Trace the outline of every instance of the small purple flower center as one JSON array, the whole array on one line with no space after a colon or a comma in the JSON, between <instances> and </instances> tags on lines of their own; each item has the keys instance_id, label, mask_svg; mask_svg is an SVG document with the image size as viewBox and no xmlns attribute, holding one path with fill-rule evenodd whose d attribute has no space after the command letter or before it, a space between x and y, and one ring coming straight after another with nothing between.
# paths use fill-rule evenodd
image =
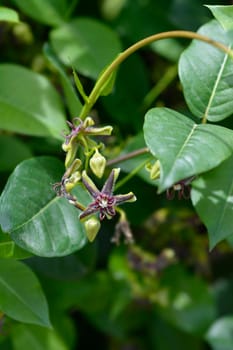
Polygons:
<instances>
[{"instance_id":1,"label":"small purple flower center","mask_svg":"<svg viewBox=\"0 0 233 350\"><path fill-rule=\"evenodd\" d=\"M114 205L116 204L116 201L113 195L109 195L104 193L99 193L95 200L91 205L93 207L98 210L99 210L100 214L100 220L103 220L107 215L107 217L111 217L115 215L116 212L115 211Z\"/></svg>"}]
</instances>

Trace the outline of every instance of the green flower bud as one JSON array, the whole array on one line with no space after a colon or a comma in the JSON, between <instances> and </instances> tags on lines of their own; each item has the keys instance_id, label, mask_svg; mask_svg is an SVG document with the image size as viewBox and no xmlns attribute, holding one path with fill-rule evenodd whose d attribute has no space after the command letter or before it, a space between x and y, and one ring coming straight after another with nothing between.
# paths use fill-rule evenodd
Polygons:
<instances>
[{"instance_id":1,"label":"green flower bud","mask_svg":"<svg viewBox=\"0 0 233 350\"><path fill-rule=\"evenodd\" d=\"M84 226L86 231L87 237L90 242L93 242L97 234L98 233L101 226L100 221L94 216L92 216L92 217L84 222Z\"/></svg>"},{"instance_id":2,"label":"green flower bud","mask_svg":"<svg viewBox=\"0 0 233 350\"><path fill-rule=\"evenodd\" d=\"M85 129L87 127L93 126L95 124L94 120L90 117L86 117L84 121L83 122L83 128Z\"/></svg>"},{"instance_id":3,"label":"green flower bud","mask_svg":"<svg viewBox=\"0 0 233 350\"><path fill-rule=\"evenodd\" d=\"M92 171L97 177L101 178L103 175L105 168L106 164L106 160L104 156L99 153L98 149L96 149L94 155L91 157L90 162L90 167Z\"/></svg>"},{"instance_id":4,"label":"green flower bud","mask_svg":"<svg viewBox=\"0 0 233 350\"><path fill-rule=\"evenodd\" d=\"M62 147L63 151L68 152L71 148L71 147L70 143L68 143L64 142L62 145Z\"/></svg>"},{"instance_id":5,"label":"green flower bud","mask_svg":"<svg viewBox=\"0 0 233 350\"><path fill-rule=\"evenodd\" d=\"M70 178L67 179L64 186L65 186L65 189L68 194L77 184L81 179L81 173L78 171L76 171L76 172L72 174Z\"/></svg>"},{"instance_id":6,"label":"green flower bud","mask_svg":"<svg viewBox=\"0 0 233 350\"><path fill-rule=\"evenodd\" d=\"M76 156L77 151L78 147L78 144L75 142L73 142L73 145L71 142L69 143L70 147L68 150L67 155L66 153L65 166L66 168L70 167Z\"/></svg>"},{"instance_id":7,"label":"green flower bud","mask_svg":"<svg viewBox=\"0 0 233 350\"><path fill-rule=\"evenodd\" d=\"M160 174L160 162L161 161L157 160L156 161L152 166L151 163L149 163L146 165L146 169L150 174L150 176L151 180L155 180L159 178Z\"/></svg>"}]
</instances>

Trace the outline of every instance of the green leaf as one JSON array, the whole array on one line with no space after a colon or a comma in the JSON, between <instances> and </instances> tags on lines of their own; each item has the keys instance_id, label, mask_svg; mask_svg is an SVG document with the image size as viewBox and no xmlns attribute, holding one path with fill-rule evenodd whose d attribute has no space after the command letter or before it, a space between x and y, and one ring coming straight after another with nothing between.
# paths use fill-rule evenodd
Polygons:
<instances>
[{"instance_id":1,"label":"green leaf","mask_svg":"<svg viewBox=\"0 0 233 350\"><path fill-rule=\"evenodd\" d=\"M12 0L19 8L23 12L34 19L45 24L56 26L62 24L65 18L67 12L67 8L68 4L66 0Z\"/></svg>"},{"instance_id":2,"label":"green leaf","mask_svg":"<svg viewBox=\"0 0 233 350\"><path fill-rule=\"evenodd\" d=\"M232 220L233 214L233 180L232 176L233 160L232 156L224 162L217 168L203 175L193 182L191 195L193 204L202 220L206 226L208 230L210 245L211 249L219 242L224 239L233 234L233 224Z\"/></svg>"},{"instance_id":3,"label":"green leaf","mask_svg":"<svg viewBox=\"0 0 233 350\"><path fill-rule=\"evenodd\" d=\"M62 64L58 59L56 55L54 54L52 49L48 43L46 43L43 48L43 50L44 54L50 63L57 71L60 74L62 86L64 91L67 103L71 116L78 116L82 108L82 105L71 81L67 75L64 68Z\"/></svg>"},{"instance_id":4,"label":"green leaf","mask_svg":"<svg viewBox=\"0 0 233 350\"><path fill-rule=\"evenodd\" d=\"M21 247L37 255L50 257L67 255L83 247L86 242L86 236L84 228L78 219L79 211L65 199L57 196L55 192L52 188L52 184L60 180L64 171L62 163L56 159L51 157L40 157L27 160L18 165L8 181L0 199L0 221L3 231L9 232L13 240ZM80 187L78 191L79 200L85 204L88 200L86 192Z\"/></svg>"},{"instance_id":5,"label":"green leaf","mask_svg":"<svg viewBox=\"0 0 233 350\"><path fill-rule=\"evenodd\" d=\"M16 260L6 259L0 259L0 310L7 315L12 318L22 322L41 325L46 327L50 327L47 303L37 278L31 270L24 264Z\"/></svg>"},{"instance_id":6,"label":"green leaf","mask_svg":"<svg viewBox=\"0 0 233 350\"><path fill-rule=\"evenodd\" d=\"M215 322L213 324L208 331L205 338L210 345L213 350L232 350L233 338L233 316L226 316L219 319Z\"/></svg>"},{"instance_id":7,"label":"green leaf","mask_svg":"<svg viewBox=\"0 0 233 350\"><path fill-rule=\"evenodd\" d=\"M15 10L5 7L0 6L0 21L6 21L15 23L19 23L20 22L18 14Z\"/></svg>"},{"instance_id":8,"label":"green leaf","mask_svg":"<svg viewBox=\"0 0 233 350\"><path fill-rule=\"evenodd\" d=\"M84 18L80 18L72 20L73 21L53 30L50 34L50 38L52 46L58 56L65 65L72 66L79 73L94 79L98 77L100 73L116 56L121 50L121 44L115 32L102 23L92 19Z\"/></svg>"},{"instance_id":9,"label":"green leaf","mask_svg":"<svg viewBox=\"0 0 233 350\"><path fill-rule=\"evenodd\" d=\"M0 258L7 258L20 259L24 259L29 257L32 255L18 246L17 246L14 241L12 241L8 234L3 234L3 233L0 229Z\"/></svg>"},{"instance_id":10,"label":"green leaf","mask_svg":"<svg viewBox=\"0 0 233 350\"><path fill-rule=\"evenodd\" d=\"M225 6L227 5L222 6L216 5L205 5L206 7L210 9L210 10L214 16L226 31L231 30L233 30L233 5Z\"/></svg>"},{"instance_id":11,"label":"green leaf","mask_svg":"<svg viewBox=\"0 0 233 350\"><path fill-rule=\"evenodd\" d=\"M25 159L32 157L32 155L31 151L27 145L25 144L19 139L13 136L6 135L2 134L1 136L0 134L0 147L1 151L0 156L0 171L7 171L11 170L19 163Z\"/></svg>"},{"instance_id":12,"label":"green leaf","mask_svg":"<svg viewBox=\"0 0 233 350\"><path fill-rule=\"evenodd\" d=\"M159 193L182 179L205 172L217 166L232 154L233 150L233 131L229 129L220 126L205 124L196 124L190 119L179 113L167 108L153 108L145 115L144 134L146 143L152 154L160 160L161 166L161 176L159 182Z\"/></svg>"},{"instance_id":13,"label":"green leaf","mask_svg":"<svg viewBox=\"0 0 233 350\"><path fill-rule=\"evenodd\" d=\"M18 324L12 327L12 339L14 347L14 350L30 349L37 350L68 350L68 348L58 333L54 330L46 329L38 326Z\"/></svg>"},{"instance_id":14,"label":"green leaf","mask_svg":"<svg viewBox=\"0 0 233 350\"><path fill-rule=\"evenodd\" d=\"M184 91L186 101L193 114L199 118L204 118L210 121L219 121L231 115L233 108L233 102L232 98L233 90L233 61L228 55L206 43L194 40L188 48L183 53L179 61L179 75ZM198 33L202 34L231 47L227 34L218 23L216 19L201 27Z\"/></svg>"},{"instance_id":15,"label":"green leaf","mask_svg":"<svg viewBox=\"0 0 233 350\"><path fill-rule=\"evenodd\" d=\"M65 121L65 114L59 95L49 81L43 76L30 70L20 66L12 64L0 64L0 71L1 80L0 89L0 128L6 130L30 135L41 136L52 136L61 140L61 131L67 128Z\"/></svg>"}]
</instances>

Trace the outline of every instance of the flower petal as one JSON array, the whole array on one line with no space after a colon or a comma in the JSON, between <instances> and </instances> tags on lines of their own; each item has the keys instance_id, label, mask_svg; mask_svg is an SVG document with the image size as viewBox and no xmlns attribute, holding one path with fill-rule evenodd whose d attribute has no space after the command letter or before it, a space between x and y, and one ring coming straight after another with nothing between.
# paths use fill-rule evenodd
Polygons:
<instances>
[{"instance_id":1,"label":"flower petal","mask_svg":"<svg viewBox=\"0 0 233 350\"><path fill-rule=\"evenodd\" d=\"M128 194L116 195L114 196L116 203L116 205L123 204L121 203L128 202L132 202L136 201L137 198L136 197L133 193L134 192L129 192Z\"/></svg>"},{"instance_id":2,"label":"flower petal","mask_svg":"<svg viewBox=\"0 0 233 350\"><path fill-rule=\"evenodd\" d=\"M101 193L107 194L108 195L112 195L114 184L115 182L114 169L113 169L110 174L105 183L101 191Z\"/></svg>"},{"instance_id":3,"label":"flower petal","mask_svg":"<svg viewBox=\"0 0 233 350\"><path fill-rule=\"evenodd\" d=\"M91 207L93 206L89 206L79 215L79 219L82 220L83 220L90 216L99 211L99 209L97 208Z\"/></svg>"},{"instance_id":4,"label":"flower petal","mask_svg":"<svg viewBox=\"0 0 233 350\"><path fill-rule=\"evenodd\" d=\"M82 179L83 183L88 191L94 199L97 197L100 192L94 183L91 179L87 174L85 170L82 173Z\"/></svg>"}]
</instances>

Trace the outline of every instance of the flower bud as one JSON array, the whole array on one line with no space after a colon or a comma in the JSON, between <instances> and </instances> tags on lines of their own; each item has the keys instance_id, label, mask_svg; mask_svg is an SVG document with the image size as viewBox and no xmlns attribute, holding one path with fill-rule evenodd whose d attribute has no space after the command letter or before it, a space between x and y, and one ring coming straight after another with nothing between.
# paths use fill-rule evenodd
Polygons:
<instances>
[{"instance_id":1,"label":"flower bud","mask_svg":"<svg viewBox=\"0 0 233 350\"><path fill-rule=\"evenodd\" d=\"M84 222L84 226L86 231L87 237L90 242L93 242L97 234L98 233L101 226L100 221L94 216L92 216L92 217Z\"/></svg>"},{"instance_id":2,"label":"flower bud","mask_svg":"<svg viewBox=\"0 0 233 350\"><path fill-rule=\"evenodd\" d=\"M62 145L62 147L63 151L68 152L71 148L71 147L70 143L64 142Z\"/></svg>"},{"instance_id":3,"label":"flower bud","mask_svg":"<svg viewBox=\"0 0 233 350\"><path fill-rule=\"evenodd\" d=\"M94 155L91 157L90 162L90 167L92 171L97 177L101 178L103 175L105 168L106 164L106 160L104 156L103 156L99 153L98 149L96 149Z\"/></svg>"},{"instance_id":4,"label":"flower bud","mask_svg":"<svg viewBox=\"0 0 233 350\"><path fill-rule=\"evenodd\" d=\"M77 184L81 179L81 173L78 171L77 171L73 173L70 178L68 178L64 185L65 187L66 192L69 193Z\"/></svg>"},{"instance_id":5,"label":"flower bud","mask_svg":"<svg viewBox=\"0 0 233 350\"><path fill-rule=\"evenodd\" d=\"M72 144L71 142L69 143L70 147L68 150L67 155L66 153L65 166L66 168L70 167L76 156L77 151L78 147L78 144L73 142Z\"/></svg>"},{"instance_id":6,"label":"flower bud","mask_svg":"<svg viewBox=\"0 0 233 350\"><path fill-rule=\"evenodd\" d=\"M93 119L89 116L88 117L87 116L83 122L83 127L84 129L88 127L93 126L95 123Z\"/></svg>"},{"instance_id":7,"label":"flower bud","mask_svg":"<svg viewBox=\"0 0 233 350\"><path fill-rule=\"evenodd\" d=\"M157 160L156 161L152 166L151 163L147 164L146 166L146 170L149 171L151 180L155 180L159 178L160 174L160 162L161 161Z\"/></svg>"}]
</instances>

